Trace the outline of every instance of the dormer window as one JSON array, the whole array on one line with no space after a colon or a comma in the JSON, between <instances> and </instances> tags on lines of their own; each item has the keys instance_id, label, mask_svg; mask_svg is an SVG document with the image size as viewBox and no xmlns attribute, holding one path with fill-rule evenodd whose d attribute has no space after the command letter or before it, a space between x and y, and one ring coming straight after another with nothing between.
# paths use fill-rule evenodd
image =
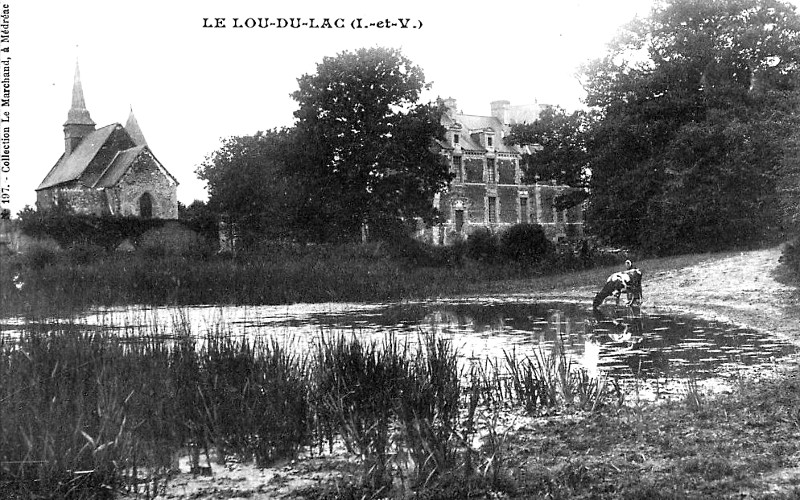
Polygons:
<instances>
[{"instance_id":1,"label":"dormer window","mask_svg":"<svg viewBox=\"0 0 800 500\"><path fill-rule=\"evenodd\" d=\"M459 144L459 138L460 140L459 133L458 135L457 133L453 135L453 143L455 144Z\"/></svg>"},{"instance_id":2,"label":"dormer window","mask_svg":"<svg viewBox=\"0 0 800 500\"><path fill-rule=\"evenodd\" d=\"M493 139L490 135L490 137L487 137L487 146L489 147L493 147Z\"/></svg>"}]
</instances>

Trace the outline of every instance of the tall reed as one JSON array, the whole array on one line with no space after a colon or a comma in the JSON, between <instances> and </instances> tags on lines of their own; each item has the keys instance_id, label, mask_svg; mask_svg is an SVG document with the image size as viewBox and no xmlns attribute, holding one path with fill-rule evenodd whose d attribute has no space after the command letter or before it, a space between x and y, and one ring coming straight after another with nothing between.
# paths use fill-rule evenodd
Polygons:
<instances>
[{"instance_id":1,"label":"tall reed","mask_svg":"<svg viewBox=\"0 0 800 500\"><path fill-rule=\"evenodd\" d=\"M317 404L318 417L326 428L335 430L342 438L348 450L363 458L367 467L362 481L375 492L388 487L392 481L389 475L389 455L393 437L391 433L394 416L395 403L400 397L408 368L407 345L401 343L391 334L380 345L375 341L362 341L354 336L349 339L343 334L331 337L323 336L317 346L314 367L314 393Z\"/></svg>"},{"instance_id":2,"label":"tall reed","mask_svg":"<svg viewBox=\"0 0 800 500\"><path fill-rule=\"evenodd\" d=\"M122 490L155 494L174 465L172 458L185 446L214 444L263 464L294 454L308 440L307 395L304 362L276 343L236 341L212 336L199 349L192 337L181 337L167 342L150 337L133 337L85 331L78 325L64 323L44 332L33 329L14 342L3 341L0 347L0 464L0 491L9 491L19 496L81 497Z\"/></svg>"},{"instance_id":3,"label":"tall reed","mask_svg":"<svg viewBox=\"0 0 800 500\"><path fill-rule=\"evenodd\" d=\"M514 352L503 352L512 396L529 414L537 414L552 408L569 407L594 411L608 400L613 393L618 393L621 389L615 382L609 383L606 376L590 377L584 369L575 366L565 353L560 340L555 342L550 353L540 350L519 359Z\"/></svg>"}]
</instances>

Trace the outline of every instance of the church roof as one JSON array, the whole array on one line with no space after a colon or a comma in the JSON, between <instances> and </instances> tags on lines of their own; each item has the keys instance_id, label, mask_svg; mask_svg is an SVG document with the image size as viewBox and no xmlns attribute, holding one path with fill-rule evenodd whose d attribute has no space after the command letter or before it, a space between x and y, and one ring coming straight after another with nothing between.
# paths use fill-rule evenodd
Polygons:
<instances>
[{"instance_id":1,"label":"church roof","mask_svg":"<svg viewBox=\"0 0 800 500\"><path fill-rule=\"evenodd\" d=\"M40 190L75 181L87 187L102 188L110 187L116 184L138 157L145 152L152 158L163 172L177 184L177 180L160 163L145 144L137 144L127 129L119 124L112 124L89 133L71 153L62 155L36 190Z\"/></svg>"},{"instance_id":2,"label":"church roof","mask_svg":"<svg viewBox=\"0 0 800 500\"><path fill-rule=\"evenodd\" d=\"M116 184L123 175L147 146L142 145L118 152L110 164L95 183L93 187L110 187Z\"/></svg>"},{"instance_id":3,"label":"church roof","mask_svg":"<svg viewBox=\"0 0 800 500\"><path fill-rule=\"evenodd\" d=\"M63 154L36 190L48 188L60 184L80 179L86 169L112 134L118 124L112 124L89 133L70 154Z\"/></svg>"},{"instance_id":4,"label":"church roof","mask_svg":"<svg viewBox=\"0 0 800 500\"><path fill-rule=\"evenodd\" d=\"M135 117L132 109L132 107L128 118L124 127L136 144L140 146L143 145L147 145L147 142Z\"/></svg>"}]
</instances>

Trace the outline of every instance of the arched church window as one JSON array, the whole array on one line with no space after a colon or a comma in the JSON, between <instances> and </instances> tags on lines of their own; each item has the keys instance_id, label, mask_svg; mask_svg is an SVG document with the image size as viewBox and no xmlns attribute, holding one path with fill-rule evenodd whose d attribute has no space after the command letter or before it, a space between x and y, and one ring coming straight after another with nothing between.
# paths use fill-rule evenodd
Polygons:
<instances>
[{"instance_id":1,"label":"arched church window","mask_svg":"<svg viewBox=\"0 0 800 500\"><path fill-rule=\"evenodd\" d=\"M140 217L145 218L152 218L153 214L153 203L152 196L148 193L144 193L139 200L139 213Z\"/></svg>"}]
</instances>

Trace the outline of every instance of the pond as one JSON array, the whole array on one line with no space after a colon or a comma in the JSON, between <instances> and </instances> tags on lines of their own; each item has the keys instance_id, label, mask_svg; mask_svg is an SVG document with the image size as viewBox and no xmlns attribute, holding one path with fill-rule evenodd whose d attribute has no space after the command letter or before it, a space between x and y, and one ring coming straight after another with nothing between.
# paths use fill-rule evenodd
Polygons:
<instances>
[{"instance_id":1,"label":"pond","mask_svg":"<svg viewBox=\"0 0 800 500\"><path fill-rule=\"evenodd\" d=\"M676 393L686 380L703 381L713 388L745 371L769 368L777 360L795 353L795 346L775 337L737 326L682 316L661 314L644 309L603 306L604 317L593 316L590 305L564 302L538 302L519 297L479 298L385 304L301 304L281 306L153 308L114 308L84 316L81 320L88 328L117 329L144 335L169 336L188 327L193 334L201 336L208 332L220 332L230 336L271 337L304 349L322 335L343 333L379 340L392 333L413 343L423 334L432 332L451 339L464 361L502 360L507 353L519 357L549 354L560 348L571 362L594 377L606 375L651 395ZM2 326L6 335L14 335L13 321Z\"/></svg>"}]
</instances>

